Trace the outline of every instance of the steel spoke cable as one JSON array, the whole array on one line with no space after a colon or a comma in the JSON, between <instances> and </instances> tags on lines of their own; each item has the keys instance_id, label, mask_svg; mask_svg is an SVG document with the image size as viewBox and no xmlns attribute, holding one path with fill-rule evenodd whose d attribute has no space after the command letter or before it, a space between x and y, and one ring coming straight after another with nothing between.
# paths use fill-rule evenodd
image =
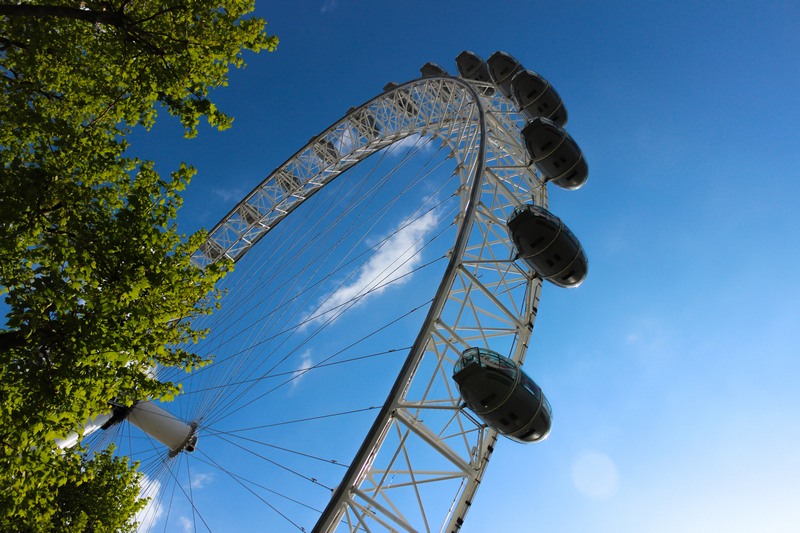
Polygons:
<instances>
[{"instance_id":1,"label":"steel spoke cable","mask_svg":"<svg viewBox=\"0 0 800 533\"><path fill-rule=\"evenodd\" d=\"M381 285L372 288L365 293L363 293L352 300L344 303L346 307L340 312L336 315L332 316L321 326L311 334L299 345L276 364L282 363L287 358L298 350L316 336L320 332L338 318L346 309L351 307L357 303L362 299L368 295L374 292L383 288L383 286ZM312 316L306 318L303 322L284 331L288 331L291 332L292 330L296 331L306 323L317 318ZM420 249L418 253L421 253L426 247L432 243L436 239L433 239ZM415 256L411 256L403 262L405 263L411 260ZM279 345L279 348L288 338L287 336ZM444 229L437 237L444 233L447 228ZM422 266L424 267L431 264L436 261L432 262ZM416 272L413 270L406 275ZM275 365L269 371L273 370L276 365ZM270 340L275 337L274 336L269 338ZM386 275L387 278L391 273ZM261 344L260 340L257 344Z\"/></svg>"},{"instance_id":2,"label":"steel spoke cable","mask_svg":"<svg viewBox=\"0 0 800 533\"><path fill-rule=\"evenodd\" d=\"M314 260L315 259L312 259L312 263ZM391 237L391 236L392 235L388 236ZM385 210L384 212L386 212ZM338 244L338 243L337 242L337 244Z\"/></svg>"},{"instance_id":3,"label":"steel spoke cable","mask_svg":"<svg viewBox=\"0 0 800 533\"><path fill-rule=\"evenodd\" d=\"M277 261L271 256L274 254L284 250L280 247L276 247L272 250L272 254L258 262L253 262L247 266L251 272L255 272L264 277L261 263L284 265L289 263L282 260L291 252L285 251L283 256ZM391 177L405 162L405 158L397 162L394 169L385 174L373 187L381 187L384 183L388 182ZM378 169L380 164L390 152L383 150L380 159L359 181L362 183L368 180L374 172ZM340 213L339 218L343 218L348 212L354 209L357 204L347 203L345 209L339 210ZM314 231L312 239L308 244L313 244L315 241L324 239L326 234ZM292 238L297 242L309 242L304 238L315 229L310 227L303 236ZM236 279L245 280L245 283L251 283L251 275L244 275ZM339 204L349 198L344 195L335 195ZM371 198L375 195L365 194L362 198ZM333 204L331 211L337 210L337 204ZM409 152L406 157L411 157L414 152ZM217 314L212 314L212 320L218 316ZM361 197L355 198L359 203ZM338 180L337 185L343 182ZM300 231L299 227L296 231Z\"/></svg>"},{"instance_id":4,"label":"steel spoke cable","mask_svg":"<svg viewBox=\"0 0 800 533\"><path fill-rule=\"evenodd\" d=\"M208 371L211 368L222 363L227 361L227 360L240 354L240 352L235 353L235 354L216 359L210 363L194 371L186 377L183 381L191 380L194 377ZM390 238L394 236L397 232L393 232L377 243L375 247L365 250L358 255L353 260L360 258L371 251L374 252L375 249L386 243ZM338 273L338 270L314 283L318 285L323 283ZM277 310L271 310L260 318L259 320L265 319L272 315ZM229 342L234 338L243 332L239 332L225 342ZM402 230L407 224L398 229L398 231ZM366 262L369 258L368 256L364 262Z\"/></svg>"},{"instance_id":5,"label":"steel spoke cable","mask_svg":"<svg viewBox=\"0 0 800 533\"><path fill-rule=\"evenodd\" d=\"M208 460L205 464L211 464L215 466L225 473L247 490L285 520L301 531L306 530L287 516L245 484L243 480L276 495L320 513L320 511L305 504L271 489L266 488L259 484L251 481L226 469L220 465L205 453L201 452Z\"/></svg>"},{"instance_id":6,"label":"steel spoke cable","mask_svg":"<svg viewBox=\"0 0 800 533\"><path fill-rule=\"evenodd\" d=\"M274 495L318 513L322 511L302 501L291 497L285 494L270 488L244 476L236 473L220 464L204 452L201 452L202 456L195 456L194 459L200 462L218 470L231 477L259 488Z\"/></svg>"},{"instance_id":7,"label":"steel spoke cable","mask_svg":"<svg viewBox=\"0 0 800 533\"><path fill-rule=\"evenodd\" d=\"M183 396L189 396L195 394L203 393L216 388L222 388L234 385L238 385L256 381L275 378L294 374L304 368L296 368L296 369L278 373L274 373L269 375L264 375L254 378L243 380L236 382L231 382L227 384L219 385L203 389L194 389L180 394ZM388 355L410 349L411 345L399 348L395 348L374 353L355 357L339 361L331 362L323 364L315 364L310 369L324 368L376 358L384 355Z\"/></svg>"},{"instance_id":8,"label":"steel spoke cable","mask_svg":"<svg viewBox=\"0 0 800 533\"><path fill-rule=\"evenodd\" d=\"M285 471L309 482L313 484L332 491L334 489L325 485L315 478L308 476L296 470L271 459L248 448L230 440L219 434L216 434L218 438L250 454L255 456L264 461Z\"/></svg>"},{"instance_id":9,"label":"steel spoke cable","mask_svg":"<svg viewBox=\"0 0 800 533\"><path fill-rule=\"evenodd\" d=\"M429 300L424 303L399 316L388 323L364 336L346 348L352 347L364 341L390 326L396 323L424 307L424 306L429 305L432 300ZM277 390L293 380L293 378L284 382L265 393L251 400L232 411L221 413L207 422L209 424L215 423L235 413L266 395ZM338 353L323 360L323 363L328 361ZM248 390L252 389L252 384L251 386Z\"/></svg>"},{"instance_id":10,"label":"steel spoke cable","mask_svg":"<svg viewBox=\"0 0 800 533\"><path fill-rule=\"evenodd\" d=\"M326 458L304 452L299 451L258 440L253 438L241 436L231 432L219 430L213 430L213 432L206 432L205 435L214 436L224 435L264 446L270 448L280 450L295 455L321 462L346 468L350 466L349 465L335 459Z\"/></svg>"},{"instance_id":11,"label":"steel spoke cable","mask_svg":"<svg viewBox=\"0 0 800 533\"><path fill-rule=\"evenodd\" d=\"M295 353L305 344L318 334L338 317L330 317L324 325L315 331L305 339L301 345L297 346L267 372L267 374L294 353ZM289 333L300 328L305 324L315 320L315 317L307 317L304 321L285 330L274 336L267 339L263 339L257 343L246 348L240 351L252 350L259 345L270 341L284 333ZM373 292L381 289L389 283L372 288L369 293L360 295L355 298L342 303L338 307L351 306L357 303L356 299L361 299L367 296ZM438 258L430 262L419 267L405 275L410 275L437 262L444 258ZM253 387L250 387L241 393L240 396L244 394ZM401 319L411 313L406 313L400 317ZM280 345L274 349L276 350L281 346ZM201 420L204 417L200 416Z\"/></svg>"},{"instance_id":12,"label":"steel spoke cable","mask_svg":"<svg viewBox=\"0 0 800 533\"><path fill-rule=\"evenodd\" d=\"M269 373L294 353L311 340L325 328L337 320L346 309L337 314L327 319L325 323L303 340L298 346L270 368ZM378 332L393 324L420 309L421 305L406 313L375 330L362 338L356 342L361 342L372 336ZM355 305L361 300L373 292L382 288L382 285L371 289L365 293L357 296L341 305L346 305L348 309ZM270 390L272 392L297 378L292 378ZM206 423L211 423L227 416L229 414L221 415ZM241 398L248 390L252 389L252 384L247 390L240 393L236 398ZM439 258L419 268L423 268L444 258ZM251 400L244 405L252 404ZM262 395L257 398L264 397ZM412 272L405 275L412 274ZM431 301L426 302L425 305ZM238 411L238 409L232 412Z\"/></svg>"},{"instance_id":13,"label":"steel spoke cable","mask_svg":"<svg viewBox=\"0 0 800 533\"><path fill-rule=\"evenodd\" d=\"M391 237L391 236L390 235L390 237Z\"/></svg>"},{"instance_id":14,"label":"steel spoke cable","mask_svg":"<svg viewBox=\"0 0 800 533\"><path fill-rule=\"evenodd\" d=\"M232 434L261 429L291 425L306 422L318 421L319 420L338 417L365 412L378 409L382 406L370 406L367 407L332 413L301 418L265 424L243 428L234 429L225 431L226 434Z\"/></svg>"},{"instance_id":15,"label":"steel spoke cable","mask_svg":"<svg viewBox=\"0 0 800 533\"><path fill-rule=\"evenodd\" d=\"M338 352L323 360L321 363L325 363L340 353L360 343L376 334L382 329L388 327L394 323L399 321L427 305L429 305L430 300L415 308L394 320L390 323L375 331L371 332ZM299 378L297 376L287 380L257 397L251 400L246 404L242 405L238 410L250 404L279 389L292 381ZM218 417L218 420L220 420L225 417ZM224 416L227 416L234 413L230 413Z\"/></svg>"}]
</instances>

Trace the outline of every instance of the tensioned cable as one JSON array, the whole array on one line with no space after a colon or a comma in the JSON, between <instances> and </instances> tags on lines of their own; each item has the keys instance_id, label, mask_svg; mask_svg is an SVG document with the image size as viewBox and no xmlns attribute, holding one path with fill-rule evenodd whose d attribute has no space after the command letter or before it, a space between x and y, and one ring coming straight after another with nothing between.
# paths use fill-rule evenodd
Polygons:
<instances>
[{"instance_id":1,"label":"tensioned cable","mask_svg":"<svg viewBox=\"0 0 800 533\"><path fill-rule=\"evenodd\" d=\"M394 201L396 201L395 199ZM232 371L231 373L233 373ZM408 188L408 187L407 186L407 188ZM392 203L393 203L393 202L392 201Z\"/></svg>"},{"instance_id":2,"label":"tensioned cable","mask_svg":"<svg viewBox=\"0 0 800 533\"><path fill-rule=\"evenodd\" d=\"M194 394L202 393L215 388L221 388L234 385L238 385L256 381L275 378L294 374L305 369L297 368L292 370L267 375L263 375L256 378L248 379L212 387L205 389L195 389L182 393L182 396L188 396ZM397 352L401 352L410 348L409 346L399 348L395 348L379 352L323 364L315 364L310 369L325 368L380 357L380 356L393 354Z\"/></svg>"},{"instance_id":3,"label":"tensioned cable","mask_svg":"<svg viewBox=\"0 0 800 533\"><path fill-rule=\"evenodd\" d=\"M224 431L229 434L233 434L260 429L289 425L337 417L360 413L373 410L381 406L371 406L369 407L356 409L334 413L284 421L231 430Z\"/></svg>"},{"instance_id":4,"label":"tensioned cable","mask_svg":"<svg viewBox=\"0 0 800 533\"><path fill-rule=\"evenodd\" d=\"M229 359L242 353L242 350L234 354L219 358L188 375L184 382L196 376L204 373L215 366L227 361ZM374 253L392 237L415 221L412 220L407 223L397 228L397 230L391 233L381 240L373 247L362 252L353 258L353 260L361 258L371 251ZM314 285L319 285L323 283L341 270L341 268L332 272L314 283ZM256 321L264 320L277 310L271 310L261 317ZM230 341L244 332L238 332L225 341L230 343ZM371 256L364 258L362 265L369 260ZM291 330L293 328L288 328L277 334L278 335L283 332ZM442 204L439 204L428 211L431 211ZM343 266L348 266L351 262Z\"/></svg>"},{"instance_id":5,"label":"tensioned cable","mask_svg":"<svg viewBox=\"0 0 800 533\"><path fill-rule=\"evenodd\" d=\"M271 255L258 262L252 262L247 266L248 272L236 277L242 283L250 283L252 272L258 273L261 279L264 275L264 270L261 266L262 261L271 264L287 265L291 263L283 260L290 254L290 250L280 247L275 247ZM387 182L397 169L402 167L415 153L417 148L416 144L395 165L395 168L385 174L367 192L381 188ZM372 168L359 179L359 183L363 183L370 179L373 173L377 171L384 159L392 152L388 149L380 152L380 158ZM313 228L309 228L303 236L294 238L299 242L308 242L307 246L313 245L317 241L324 240L325 233L317 233L309 240L305 239ZM355 204L345 204L348 208L341 210L337 222L354 209L359 202ZM339 204L343 203L349 198L345 195L336 194L337 202L329 208L335 211ZM343 186L342 180L338 180L327 186L326 190L332 186L340 188ZM272 256L280 251L284 251L283 255L277 260ZM372 198L372 194L365 194L363 198ZM220 314L213 314L212 317L217 318ZM228 327L223 327L220 331L226 331ZM216 335L213 332L210 340ZM220 328L214 328L215 332Z\"/></svg>"},{"instance_id":6,"label":"tensioned cable","mask_svg":"<svg viewBox=\"0 0 800 533\"><path fill-rule=\"evenodd\" d=\"M212 424L216 423L240 410L256 401L273 392L284 385L290 380L287 381L252 399L238 407L234 410L219 414L216 416L211 418L207 423ZM414 308L379 328L369 333L347 347L349 348L358 344L371 337L382 330L410 315L427 305L430 304L431 300L429 300ZM322 361L326 362L334 356L332 356ZM278 365L275 365L271 370L275 368Z\"/></svg>"},{"instance_id":7,"label":"tensioned cable","mask_svg":"<svg viewBox=\"0 0 800 533\"><path fill-rule=\"evenodd\" d=\"M270 448L286 452L291 454L321 462L342 467L346 467L350 466L335 459L326 458L280 446L255 439L238 435L232 432L215 430L214 432L205 432L204 435L214 436L225 435Z\"/></svg>"},{"instance_id":8,"label":"tensioned cable","mask_svg":"<svg viewBox=\"0 0 800 533\"><path fill-rule=\"evenodd\" d=\"M308 264L304 267L304 271L309 270L313 267L318 265L314 265L314 260L322 256L324 252L321 248L317 253L317 254L312 257ZM251 292L253 293L247 295L247 297L244 301L249 302L253 302L256 297L256 291ZM268 256L269 257L276 257L276 254L280 254L278 250L272 250ZM340 361L335 363L330 363L330 365L317 365L316 368L321 368L324 366L329 366L333 364L341 364L347 361ZM354 220L350 227L359 227L367 222L362 222L357 224ZM346 233L345 236L340 239L336 244L343 242L348 236L349 238L350 233ZM248 264L248 268L255 269L256 262L255 261ZM370 203L368 202L360 205L363 205L362 211L366 210ZM294 316L298 316L296 314L304 311L301 306L295 312ZM276 377L281 374L286 375L291 373L276 373L269 377ZM287 249L282 251L284 253L283 257L290 253L290 249ZM255 277L257 277L253 274L251 274L245 277L250 280ZM305 279L307 284L311 282L312 276ZM288 312L290 309L288 305L287 305L284 312ZM225 325L230 328L234 326L229 323ZM258 276L263 279L264 275L263 273ZM373 226L378 222L373 218L374 221ZM307 229L306 235L312 229ZM273 370L277 367L274 367L270 370ZM258 307L257 303L254 307ZM294 370L291 374L295 374ZM367 219L368 222L371 219ZM357 358L353 358L354 361ZM370 198L370 202L372 201ZM315 293L311 293L312 295ZM215 322L211 322L212 324Z\"/></svg>"},{"instance_id":9,"label":"tensioned cable","mask_svg":"<svg viewBox=\"0 0 800 533\"><path fill-rule=\"evenodd\" d=\"M276 366L285 360L294 353L296 353L299 348L307 343L321 331L332 323L347 309L353 306L359 301L368 295L383 287L379 285L380 286L374 287L365 293L363 293L358 295L350 301L344 303L341 311L337 311L337 314L330 317L327 321L310 335L298 346L279 361L271 370ZM289 331L296 330L305 323L315 319L316 317L312 316L306 318L303 322L290 328L283 330L284 332ZM434 239L421 248L420 252L428 245L436 239ZM279 333L267 339L271 340L276 337L282 333ZM403 264L407 262L413 258L413 255L405 260ZM277 346L279 347L286 341L287 337ZM383 277L385 278L391 276L391 272ZM261 340L257 344L263 343ZM251 373L255 372L255 368ZM334 291L331 295L335 293L335 289ZM401 265L396 268L400 268ZM242 395L240 393L239 397Z\"/></svg>"},{"instance_id":10,"label":"tensioned cable","mask_svg":"<svg viewBox=\"0 0 800 533\"><path fill-rule=\"evenodd\" d=\"M306 301L311 300L309 299L313 297L313 294L312 294L308 296L307 295ZM280 322L278 321L273 322L276 324ZM320 284L315 284L318 285ZM390 236L391 238L391 235Z\"/></svg>"},{"instance_id":11,"label":"tensioned cable","mask_svg":"<svg viewBox=\"0 0 800 533\"><path fill-rule=\"evenodd\" d=\"M291 519L262 497L241 481L244 478L238 475L234 474L228 470L221 467L222 466L216 466L222 471L229 475L233 479L276 513L300 531L305 531L305 529ZM264 489L269 491L292 501L294 500L274 491L269 489ZM201 452L212 464L218 464L205 453ZM254 482L253 484L262 488L264 488Z\"/></svg>"}]
</instances>

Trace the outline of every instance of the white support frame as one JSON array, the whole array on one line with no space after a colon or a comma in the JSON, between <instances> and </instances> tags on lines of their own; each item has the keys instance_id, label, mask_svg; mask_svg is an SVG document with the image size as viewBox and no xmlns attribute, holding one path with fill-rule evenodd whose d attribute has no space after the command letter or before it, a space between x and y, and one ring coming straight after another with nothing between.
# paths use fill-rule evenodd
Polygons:
<instances>
[{"instance_id":1,"label":"white support frame","mask_svg":"<svg viewBox=\"0 0 800 533\"><path fill-rule=\"evenodd\" d=\"M430 135L451 148L461 182L457 192L461 198L457 235L445 274L420 332L381 411L314 531L459 531L477 490L497 441L497 432L479 423L464 407L451 377L452 367L462 351L472 346L484 346L508 355L518 363L524 361L538 306L541 283L527 268L514 261L517 252L507 236L505 222L515 207L528 202L547 207L546 187L530 162L519 133L522 122L512 103L497 92L486 96L487 85L446 76L422 78L392 88L359 107L313 139L253 190L211 231L205 244L194 256L196 264L205 265L224 257L237 261L270 230L319 189L368 156L413 134ZM338 158L333 157L331 147L338 151Z\"/></svg>"}]
</instances>

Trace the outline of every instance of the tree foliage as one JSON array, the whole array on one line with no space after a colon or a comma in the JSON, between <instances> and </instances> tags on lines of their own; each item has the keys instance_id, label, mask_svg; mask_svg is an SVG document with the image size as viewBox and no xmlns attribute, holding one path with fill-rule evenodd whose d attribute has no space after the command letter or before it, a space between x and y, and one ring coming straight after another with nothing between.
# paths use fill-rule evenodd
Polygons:
<instances>
[{"instance_id":1,"label":"tree foliage","mask_svg":"<svg viewBox=\"0 0 800 533\"><path fill-rule=\"evenodd\" d=\"M170 397L179 389L156 379L150 369L160 366L190 369L204 362L186 347L205 333L191 328L191 319L215 308L215 284L231 266L223 261L200 270L190 258L205 238L202 232L185 238L173 223L184 190L195 170L183 164L166 179L159 175L151 162L126 156L127 136L135 127L150 128L162 109L181 120L187 138L196 135L201 117L220 130L232 123L209 99L210 90L227 84L229 68L243 66L243 52L275 49L278 40L266 33L264 20L248 16L254 6L249 0L126 0L92 1L50 0L46 4L22 3L0 5L0 292L8 309L0 340L0 525L33 522L42 528L54 518L59 487L80 486L88 465L80 450L60 452L53 441L79 429L88 418L108 410L107 402ZM128 483L132 479L118 474L114 479Z\"/></svg>"}]
</instances>

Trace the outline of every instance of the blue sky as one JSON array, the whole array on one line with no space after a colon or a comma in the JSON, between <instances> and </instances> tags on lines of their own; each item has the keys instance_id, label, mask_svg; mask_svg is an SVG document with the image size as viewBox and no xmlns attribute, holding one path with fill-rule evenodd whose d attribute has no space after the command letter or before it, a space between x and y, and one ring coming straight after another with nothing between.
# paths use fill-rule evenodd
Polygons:
<instances>
[{"instance_id":1,"label":"blue sky","mask_svg":"<svg viewBox=\"0 0 800 533\"><path fill-rule=\"evenodd\" d=\"M589 181L579 192L551 191L550 207L578 235L590 259L589 277L578 290L545 287L526 369L546 392L555 412L554 430L546 442L529 446L501 442L463 531L616 532L796 531L800 529L800 453L800 401L796 387L800 366L799 211L800 135L800 5L795 2L364 2L329 0L295 2L258 2L257 11L281 41L276 53L248 56L248 67L231 75L230 86L217 92L218 106L235 117L233 129L220 133L203 130L197 139L182 142L178 125L164 117L152 133L136 141L136 150L166 171L185 160L199 168L178 221L185 232L214 225L239 199L316 134L340 118L348 108L376 96L387 82L413 80L422 64L431 60L455 73L454 57L465 48L484 56L503 49L554 83L571 115L567 128L582 148L591 167Z\"/></svg>"}]
</instances>

